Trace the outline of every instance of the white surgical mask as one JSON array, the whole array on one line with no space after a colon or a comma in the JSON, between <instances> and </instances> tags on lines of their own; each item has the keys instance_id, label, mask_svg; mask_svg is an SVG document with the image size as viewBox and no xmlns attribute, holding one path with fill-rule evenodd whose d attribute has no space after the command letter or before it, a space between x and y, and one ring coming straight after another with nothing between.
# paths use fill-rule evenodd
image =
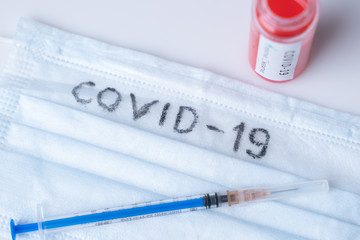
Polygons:
<instances>
[{"instance_id":1,"label":"white surgical mask","mask_svg":"<svg viewBox=\"0 0 360 240\"><path fill-rule=\"evenodd\" d=\"M0 82L0 237L9 238L9 222L12 217L19 223L33 222L36 218L35 205L41 201L50 206L46 214L50 216L174 197L216 191L229 187L282 184L308 179L328 179L332 187L329 195L316 194L294 199L264 203L241 208L231 208L169 216L115 224L53 234L49 239L318 239L360 239L360 118L272 93L202 70L181 65L141 53L109 45L69 33L35 22L21 19L14 39L13 48ZM35 233L19 235L19 239L35 239Z\"/></svg>"}]
</instances>

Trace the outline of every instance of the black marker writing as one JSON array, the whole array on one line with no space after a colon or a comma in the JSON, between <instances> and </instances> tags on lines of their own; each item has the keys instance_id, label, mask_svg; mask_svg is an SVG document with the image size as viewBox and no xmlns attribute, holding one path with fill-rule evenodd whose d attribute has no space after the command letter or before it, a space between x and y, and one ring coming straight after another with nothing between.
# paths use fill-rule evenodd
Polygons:
<instances>
[{"instance_id":1,"label":"black marker writing","mask_svg":"<svg viewBox=\"0 0 360 240\"><path fill-rule=\"evenodd\" d=\"M99 92L97 96L97 100L99 105L100 106L105 110L112 112L116 110L119 104L122 99L121 95L116 89L108 87L108 88L105 89ZM115 93L117 96L113 104L108 105L103 102L103 97L106 92Z\"/></svg>"},{"instance_id":2,"label":"black marker writing","mask_svg":"<svg viewBox=\"0 0 360 240\"><path fill-rule=\"evenodd\" d=\"M206 125L208 129L214 131L222 133L224 133L224 131L217 128L217 127L210 125Z\"/></svg>"},{"instance_id":3,"label":"black marker writing","mask_svg":"<svg viewBox=\"0 0 360 240\"><path fill-rule=\"evenodd\" d=\"M179 111L177 115L174 127L174 130L179 133L188 133L192 131L198 121L198 116L196 112L193 108L185 106L180 106L179 109ZM179 129L179 126L183 116L185 110L189 111L193 116L193 120L191 124L188 128L184 129Z\"/></svg>"},{"instance_id":4,"label":"black marker writing","mask_svg":"<svg viewBox=\"0 0 360 240\"><path fill-rule=\"evenodd\" d=\"M91 103L92 99L93 98L87 99L83 99L79 97L79 92L80 88L81 88L85 85L87 85L91 87L94 87L95 85L95 83L90 81L89 82L85 82L81 83L75 87L73 88L72 93L75 98L75 99L78 103L85 104Z\"/></svg>"},{"instance_id":5,"label":"black marker writing","mask_svg":"<svg viewBox=\"0 0 360 240\"><path fill-rule=\"evenodd\" d=\"M159 122L159 126L163 126L166 119L168 108L169 110L170 104L171 103L166 103L163 108L161 116Z\"/></svg>"},{"instance_id":6,"label":"black marker writing","mask_svg":"<svg viewBox=\"0 0 360 240\"><path fill-rule=\"evenodd\" d=\"M130 93L131 98L132 102L133 114L133 120L136 120L140 118L149 112L150 107L155 104L159 102L158 100L153 101L149 103L145 104L139 109L137 109L137 104L135 95L132 93Z\"/></svg>"},{"instance_id":7,"label":"black marker writing","mask_svg":"<svg viewBox=\"0 0 360 240\"><path fill-rule=\"evenodd\" d=\"M255 128L254 130L253 128L249 135L249 139L251 143L259 147L261 146L262 147L259 153L256 154L254 153L249 149L246 150L246 153L255 159L255 158L259 158L263 157L266 153L268 145L270 138L270 136L267 130L262 128ZM265 140L264 141L260 141L259 139L260 137L256 135L260 135L259 134L264 136L265 138Z\"/></svg>"},{"instance_id":8,"label":"black marker writing","mask_svg":"<svg viewBox=\"0 0 360 240\"><path fill-rule=\"evenodd\" d=\"M233 148L234 153L243 152L245 153L250 157L254 159L259 159L263 157L267 154L270 137L268 130L261 128L253 128L249 133L246 127L245 121L232 128L236 133L234 144L227 147ZM180 106L174 123L173 128L176 133L185 134L192 132L199 120L199 116L194 108L189 106ZM114 88L108 87L97 93L97 101L99 106L103 109L109 112L115 112L122 100L122 94ZM87 98L89 91L93 92L96 85L92 80L87 82L83 82L74 87L71 92L77 103L84 104L91 104L96 95ZM135 121L149 113L151 107L159 102L159 99L145 104L138 108L138 103L135 94L131 93L130 94L132 109L132 117L130 110L129 117ZM158 124L158 125L163 127L169 115L169 111L171 104L170 102L166 102L163 106ZM223 130L213 125L205 125L208 130L223 134L222 136L226 137L225 132L229 132L227 129ZM243 138L246 131L249 135L248 140ZM157 124L156 119L154 124Z\"/></svg>"},{"instance_id":9,"label":"black marker writing","mask_svg":"<svg viewBox=\"0 0 360 240\"><path fill-rule=\"evenodd\" d=\"M237 133L233 148L233 151L236 152L239 150L240 142L242 136L245 128L245 123L242 122L242 123L238 125L233 128L234 131L237 131Z\"/></svg>"}]
</instances>

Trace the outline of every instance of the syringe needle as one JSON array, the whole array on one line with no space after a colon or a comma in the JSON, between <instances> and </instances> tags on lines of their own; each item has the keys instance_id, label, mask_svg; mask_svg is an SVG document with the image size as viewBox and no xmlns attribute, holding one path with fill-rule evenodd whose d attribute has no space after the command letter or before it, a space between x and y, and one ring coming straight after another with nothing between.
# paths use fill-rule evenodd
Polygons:
<instances>
[{"instance_id":1,"label":"syringe needle","mask_svg":"<svg viewBox=\"0 0 360 240\"><path fill-rule=\"evenodd\" d=\"M297 188L294 188L290 189L276 191L272 191L271 193L269 191L269 196L271 194L278 193L286 192L291 191L295 191L299 189Z\"/></svg>"}]
</instances>

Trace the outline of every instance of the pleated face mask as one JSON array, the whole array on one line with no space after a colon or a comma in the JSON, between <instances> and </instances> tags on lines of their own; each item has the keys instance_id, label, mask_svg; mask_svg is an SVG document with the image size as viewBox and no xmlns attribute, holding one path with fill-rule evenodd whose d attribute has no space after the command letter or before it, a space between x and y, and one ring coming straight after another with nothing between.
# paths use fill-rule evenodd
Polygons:
<instances>
[{"instance_id":1,"label":"pleated face mask","mask_svg":"<svg viewBox=\"0 0 360 240\"><path fill-rule=\"evenodd\" d=\"M36 217L36 204L43 203L49 205L45 215L53 216L123 205L215 191L242 186L256 186L282 184L313 179L328 179L331 186L329 194L317 194L285 200L260 203L245 207L218 209L125 222L50 234L48 239L275 239L360 239L360 118L272 93L202 70L181 65L141 53L113 46L72 34L35 22L20 20L10 56L0 82L0 237L10 239L9 221L14 218L17 223L33 222ZM18 235L17 239L38 239L36 232Z\"/></svg>"}]
</instances>

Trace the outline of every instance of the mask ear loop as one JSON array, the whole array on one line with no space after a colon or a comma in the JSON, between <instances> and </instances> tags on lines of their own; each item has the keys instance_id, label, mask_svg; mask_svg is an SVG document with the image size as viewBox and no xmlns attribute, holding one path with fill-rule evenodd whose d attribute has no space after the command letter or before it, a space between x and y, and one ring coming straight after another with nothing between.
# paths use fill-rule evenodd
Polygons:
<instances>
[{"instance_id":1,"label":"mask ear loop","mask_svg":"<svg viewBox=\"0 0 360 240\"><path fill-rule=\"evenodd\" d=\"M0 36L0 43L11 44L12 42L12 38L11 38Z\"/></svg>"}]
</instances>

